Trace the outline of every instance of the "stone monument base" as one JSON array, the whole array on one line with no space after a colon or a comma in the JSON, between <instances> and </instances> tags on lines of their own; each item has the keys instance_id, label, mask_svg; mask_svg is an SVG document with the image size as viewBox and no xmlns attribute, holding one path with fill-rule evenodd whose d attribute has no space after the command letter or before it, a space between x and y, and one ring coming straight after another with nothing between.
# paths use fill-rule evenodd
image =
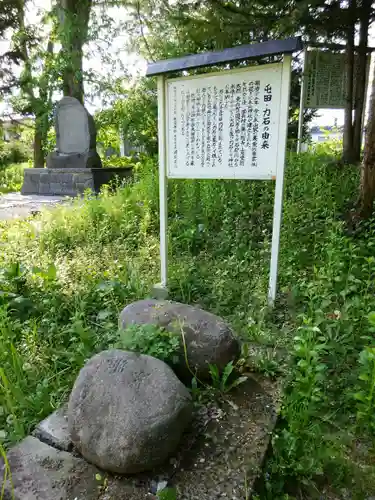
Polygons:
<instances>
[{"instance_id":1,"label":"stone monument base","mask_svg":"<svg viewBox=\"0 0 375 500\"><path fill-rule=\"evenodd\" d=\"M53 195L76 196L83 194L86 189L89 189L96 193L100 191L101 186L111 183L112 181L128 179L132 176L132 168L127 168L51 168L33 168L25 169L24 174L24 180L21 193L25 195L33 194L46 195Z\"/></svg>"},{"instance_id":2,"label":"stone monument base","mask_svg":"<svg viewBox=\"0 0 375 500\"><path fill-rule=\"evenodd\" d=\"M46 162L47 168L61 169L62 168L78 169L85 168L102 168L102 163L100 157L96 151L97 150L91 150L86 153L80 153L62 154L56 151L52 152L47 155Z\"/></svg>"}]
</instances>

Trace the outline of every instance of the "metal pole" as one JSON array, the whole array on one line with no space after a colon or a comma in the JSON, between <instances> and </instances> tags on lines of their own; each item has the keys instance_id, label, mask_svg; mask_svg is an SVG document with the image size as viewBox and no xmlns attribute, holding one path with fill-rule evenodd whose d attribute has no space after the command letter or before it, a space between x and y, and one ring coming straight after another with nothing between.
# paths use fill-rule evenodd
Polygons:
<instances>
[{"instance_id":1,"label":"metal pole","mask_svg":"<svg viewBox=\"0 0 375 500\"><path fill-rule=\"evenodd\" d=\"M305 74L305 64L307 53L307 48L305 48L303 54L303 61L301 81L300 102L299 112L298 133L297 149L297 153L301 152L302 141L303 137L303 130L304 108L304 96Z\"/></svg>"},{"instance_id":2,"label":"metal pole","mask_svg":"<svg viewBox=\"0 0 375 500\"><path fill-rule=\"evenodd\" d=\"M280 115L278 144L277 163L276 180L274 206L271 257L268 299L270 305L273 305L276 297L279 249L282 213L284 172L285 166L285 159L287 136L290 93L291 69L292 55L285 55L283 61L281 91L281 98Z\"/></svg>"}]
</instances>

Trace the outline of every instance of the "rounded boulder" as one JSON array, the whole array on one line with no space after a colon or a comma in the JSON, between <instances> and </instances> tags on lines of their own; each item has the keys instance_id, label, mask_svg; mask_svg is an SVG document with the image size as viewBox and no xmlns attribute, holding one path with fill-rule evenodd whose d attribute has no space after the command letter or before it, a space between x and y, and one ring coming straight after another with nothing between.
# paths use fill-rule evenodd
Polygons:
<instances>
[{"instance_id":1,"label":"rounded boulder","mask_svg":"<svg viewBox=\"0 0 375 500\"><path fill-rule=\"evenodd\" d=\"M178 365L174 365L175 371L184 382L189 383L194 373L200 379L210 379L209 364L216 365L221 372L229 362L237 359L240 353L240 344L228 324L221 318L198 307L171 301L150 299L148 300L141 300L130 304L124 308L120 315L119 322L119 327L124 330L128 327L135 324L143 325L152 324L181 336L181 350ZM185 343L188 361L188 367L186 362L183 343Z\"/></svg>"},{"instance_id":2,"label":"rounded boulder","mask_svg":"<svg viewBox=\"0 0 375 500\"><path fill-rule=\"evenodd\" d=\"M176 448L183 432L191 420L192 414L191 396L186 388L175 375L171 368L162 361L149 356L114 349L99 353L89 360L80 372L71 393L68 406L68 424L72 442L85 459L103 469L111 472L131 474L148 470L163 463Z\"/></svg>"}]
</instances>

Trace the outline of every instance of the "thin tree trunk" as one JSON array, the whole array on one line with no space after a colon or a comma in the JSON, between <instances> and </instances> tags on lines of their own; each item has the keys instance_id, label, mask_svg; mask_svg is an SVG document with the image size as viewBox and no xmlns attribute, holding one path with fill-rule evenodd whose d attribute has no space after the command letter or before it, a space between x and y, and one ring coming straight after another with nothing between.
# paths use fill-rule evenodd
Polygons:
<instances>
[{"instance_id":1,"label":"thin tree trunk","mask_svg":"<svg viewBox=\"0 0 375 500\"><path fill-rule=\"evenodd\" d=\"M31 110L35 111L37 100L35 97L34 89L32 81L32 69L28 51L27 40L25 36L25 16L24 3L20 1L18 8L19 23L21 35L20 40L19 47L23 57L24 63L24 76L20 85L22 91L29 97ZM36 123L35 122L33 153L33 167L35 168L44 166L43 150L40 132Z\"/></svg>"},{"instance_id":2,"label":"thin tree trunk","mask_svg":"<svg viewBox=\"0 0 375 500\"><path fill-rule=\"evenodd\" d=\"M45 163L46 146L49 123L48 113L50 108L52 107L51 100L51 92L48 92L48 83L47 72L48 58L53 56L53 49L54 45L51 36L47 45L47 49L44 64L43 72L39 80L39 98L36 98L33 93L33 109L35 117L34 143L33 150L33 168L43 168Z\"/></svg>"},{"instance_id":3,"label":"thin tree trunk","mask_svg":"<svg viewBox=\"0 0 375 500\"><path fill-rule=\"evenodd\" d=\"M368 38L372 0L362 0L359 11L360 27L360 34L358 50L358 74L355 75L356 81L355 106L355 116L353 128L353 147L354 161L359 162L360 160L362 140L362 133L363 115L365 106L366 94L365 96L366 86L367 62L367 52Z\"/></svg>"},{"instance_id":4,"label":"thin tree trunk","mask_svg":"<svg viewBox=\"0 0 375 500\"><path fill-rule=\"evenodd\" d=\"M374 72L372 83L372 90L370 103L369 118L366 130L366 139L365 144L364 159L361 172L360 191L360 214L363 219L372 216L375 197L375 70Z\"/></svg>"},{"instance_id":5,"label":"thin tree trunk","mask_svg":"<svg viewBox=\"0 0 375 500\"><path fill-rule=\"evenodd\" d=\"M346 94L345 98L346 102L343 141L343 159L344 163L352 163L354 159L353 142L353 127L352 114L353 98L354 76L354 40L355 22L356 0L349 0L349 5L348 9L349 17L347 32L346 66Z\"/></svg>"},{"instance_id":6,"label":"thin tree trunk","mask_svg":"<svg viewBox=\"0 0 375 500\"><path fill-rule=\"evenodd\" d=\"M21 35L18 43L24 64L23 78L21 80L20 86L23 93L28 96L31 110L35 117L35 122L33 152L34 168L44 168L45 147L47 139L49 121L48 117L51 106L51 95L52 89L49 88L48 75L48 58L53 57L53 34L51 34L48 42L44 65L43 72L39 79L38 92L37 96L35 92L35 81L33 78L33 70L31 60L29 56L25 22L25 2L20 0L18 3L18 15L20 31Z\"/></svg>"},{"instance_id":7,"label":"thin tree trunk","mask_svg":"<svg viewBox=\"0 0 375 500\"><path fill-rule=\"evenodd\" d=\"M65 61L65 66L63 70L63 90L64 96L70 96L78 99L82 104L84 99L83 68L82 64L83 56L83 46L87 40L89 18L92 4L92 0L60 0L61 13L60 24L60 38L62 46L62 54Z\"/></svg>"}]
</instances>

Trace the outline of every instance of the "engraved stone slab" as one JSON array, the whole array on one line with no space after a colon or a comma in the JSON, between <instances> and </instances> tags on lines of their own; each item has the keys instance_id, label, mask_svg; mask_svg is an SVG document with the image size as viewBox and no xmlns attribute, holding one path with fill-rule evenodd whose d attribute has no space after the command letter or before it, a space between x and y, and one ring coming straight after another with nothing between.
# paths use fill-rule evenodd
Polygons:
<instances>
[{"instance_id":1,"label":"engraved stone slab","mask_svg":"<svg viewBox=\"0 0 375 500\"><path fill-rule=\"evenodd\" d=\"M50 500L54 499L65 500L97 500L100 495L100 485L96 479L97 469L83 460L63 451L59 451L41 442L37 438L29 436L20 443L7 452L7 458L11 472L11 481L7 479L3 486L5 468L4 462L0 459L0 490L4 486L5 494L4 499L27 500Z\"/></svg>"},{"instance_id":2,"label":"engraved stone slab","mask_svg":"<svg viewBox=\"0 0 375 500\"><path fill-rule=\"evenodd\" d=\"M57 148L61 154L88 153L90 146L90 137L89 118L88 113L82 104L76 99L72 97L64 97L57 105L55 116L55 121Z\"/></svg>"}]
</instances>

